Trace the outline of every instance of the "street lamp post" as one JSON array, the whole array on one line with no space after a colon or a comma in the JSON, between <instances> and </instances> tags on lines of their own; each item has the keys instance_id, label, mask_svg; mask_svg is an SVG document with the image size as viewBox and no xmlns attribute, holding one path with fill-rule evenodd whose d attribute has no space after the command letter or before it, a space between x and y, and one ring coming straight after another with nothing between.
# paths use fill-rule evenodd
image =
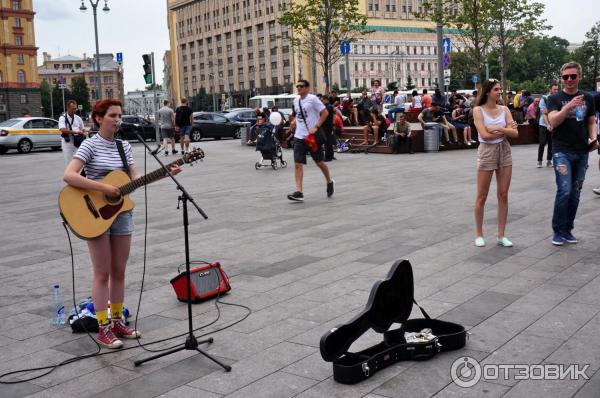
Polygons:
<instances>
[{"instance_id":1,"label":"street lamp post","mask_svg":"<svg viewBox=\"0 0 600 398\"><path fill-rule=\"evenodd\" d=\"M88 0L91 6L93 11L94 23L95 41L96 55L95 53L96 60L95 64L96 70L96 83L97 99L100 100L102 99L102 95L101 76L99 50L98 35L97 14L97 10L98 4L101 0ZM81 0L81 5L79 9L83 12L87 11L87 7L85 5L85 0ZM108 0L104 0L105 5L102 9L105 13L109 13L110 9L107 4Z\"/></svg>"}]
</instances>

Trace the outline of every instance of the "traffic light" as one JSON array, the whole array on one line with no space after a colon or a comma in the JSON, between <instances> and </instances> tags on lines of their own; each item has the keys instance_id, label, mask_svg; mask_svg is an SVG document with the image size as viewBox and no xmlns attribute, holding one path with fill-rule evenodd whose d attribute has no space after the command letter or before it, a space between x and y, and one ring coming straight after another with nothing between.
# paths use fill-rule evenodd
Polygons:
<instances>
[{"instance_id":1,"label":"traffic light","mask_svg":"<svg viewBox=\"0 0 600 398\"><path fill-rule=\"evenodd\" d=\"M145 79L146 84L153 84L152 68L151 55L149 54L143 54L143 58L144 64L143 63L144 75L144 81Z\"/></svg>"}]
</instances>

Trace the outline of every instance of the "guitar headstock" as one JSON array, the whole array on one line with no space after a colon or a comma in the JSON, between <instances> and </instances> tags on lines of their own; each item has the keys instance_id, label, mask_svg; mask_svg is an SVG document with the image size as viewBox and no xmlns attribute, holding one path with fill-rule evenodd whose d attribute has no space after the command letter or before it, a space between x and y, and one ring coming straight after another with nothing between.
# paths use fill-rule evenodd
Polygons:
<instances>
[{"instance_id":1,"label":"guitar headstock","mask_svg":"<svg viewBox=\"0 0 600 398\"><path fill-rule=\"evenodd\" d=\"M182 159L183 159L184 163L190 163L190 164L203 159L205 155L204 151L200 148L195 148L183 155Z\"/></svg>"}]
</instances>

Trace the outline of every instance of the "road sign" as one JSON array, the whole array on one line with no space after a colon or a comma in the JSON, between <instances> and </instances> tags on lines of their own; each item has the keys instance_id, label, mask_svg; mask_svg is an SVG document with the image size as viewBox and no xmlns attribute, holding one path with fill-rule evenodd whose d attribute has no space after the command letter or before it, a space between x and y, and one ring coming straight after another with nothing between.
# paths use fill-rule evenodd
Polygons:
<instances>
[{"instance_id":1,"label":"road sign","mask_svg":"<svg viewBox=\"0 0 600 398\"><path fill-rule=\"evenodd\" d=\"M450 77L445 77L444 80L444 84L445 86L449 86L450 85L450 81L451 81Z\"/></svg>"},{"instance_id":2,"label":"road sign","mask_svg":"<svg viewBox=\"0 0 600 398\"><path fill-rule=\"evenodd\" d=\"M444 77L451 77L451 70L449 69L444 69Z\"/></svg>"},{"instance_id":3,"label":"road sign","mask_svg":"<svg viewBox=\"0 0 600 398\"><path fill-rule=\"evenodd\" d=\"M448 53L451 52L451 42L450 38L444 38L442 48L443 46L443 51L444 53Z\"/></svg>"},{"instance_id":4,"label":"road sign","mask_svg":"<svg viewBox=\"0 0 600 398\"><path fill-rule=\"evenodd\" d=\"M443 68L445 69L449 69L451 63L450 56L449 54L445 53L443 56Z\"/></svg>"},{"instance_id":5,"label":"road sign","mask_svg":"<svg viewBox=\"0 0 600 398\"><path fill-rule=\"evenodd\" d=\"M478 81L478 76L475 74L473 74L471 78L471 81L476 84Z\"/></svg>"},{"instance_id":6,"label":"road sign","mask_svg":"<svg viewBox=\"0 0 600 398\"><path fill-rule=\"evenodd\" d=\"M348 41L344 40L342 40L340 46L340 51L342 55L344 55L350 53L351 47L350 43Z\"/></svg>"},{"instance_id":7,"label":"road sign","mask_svg":"<svg viewBox=\"0 0 600 398\"><path fill-rule=\"evenodd\" d=\"M67 88L67 85L65 84L60 84L59 83L58 88L63 90Z\"/></svg>"},{"instance_id":8,"label":"road sign","mask_svg":"<svg viewBox=\"0 0 600 398\"><path fill-rule=\"evenodd\" d=\"M388 104L391 103L392 98L391 95L387 94L384 97L384 103Z\"/></svg>"},{"instance_id":9,"label":"road sign","mask_svg":"<svg viewBox=\"0 0 600 398\"><path fill-rule=\"evenodd\" d=\"M116 59L118 63L122 63L123 61L123 54L122 52L118 52L117 54L116 52Z\"/></svg>"},{"instance_id":10,"label":"road sign","mask_svg":"<svg viewBox=\"0 0 600 398\"><path fill-rule=\"evenodd\" d=\"M66 79L65 77L61 75L60 77L59 75L58 83L64 85L66 83Z\"/></svg>"},{"instance_id":11,"label":"road sign","mask_svg":"<svg viewBox=\"0 0 600 398\"><path fill-rule=\"evenodd\" d=\"M79 104L78 104L77 108L79 109L77 110L83 110L83 105Z\"/></svg>"}]
</instances>

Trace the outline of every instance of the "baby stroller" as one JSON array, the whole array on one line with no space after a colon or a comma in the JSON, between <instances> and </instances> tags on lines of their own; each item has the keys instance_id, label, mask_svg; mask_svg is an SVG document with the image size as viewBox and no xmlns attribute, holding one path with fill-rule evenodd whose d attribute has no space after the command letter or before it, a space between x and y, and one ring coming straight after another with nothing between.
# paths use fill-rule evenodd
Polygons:
<instances>
[{"instance_id":1,"label":"baby stroller","mask_svg":"<svg viewBox=\"0 0 600 398\"><path fill-rule=\"evenodd\" d=\"M255 163L255 169L271 166L275 170L279 167L285 168L287 166L287 162L283 160L282 149L277 134L275 134L276 129L268 125L259 126L259 130L257 133L256 146L256 150L261 152L261 160ZM265 162L269 162L266 165Z\"/></svg>"}]
</instances>

